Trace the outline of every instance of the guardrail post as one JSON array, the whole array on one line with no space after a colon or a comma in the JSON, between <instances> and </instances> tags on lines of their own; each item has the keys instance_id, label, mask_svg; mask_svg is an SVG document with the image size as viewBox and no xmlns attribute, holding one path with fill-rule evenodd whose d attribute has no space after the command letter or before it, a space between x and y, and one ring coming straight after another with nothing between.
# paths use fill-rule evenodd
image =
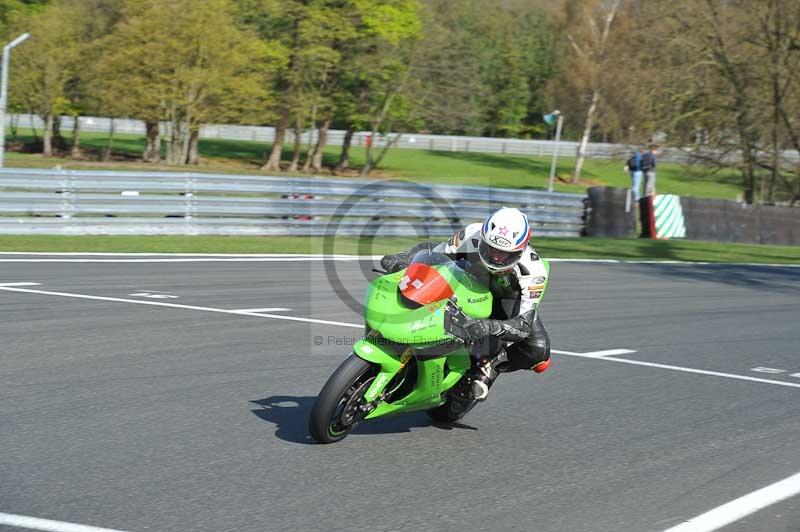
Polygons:
<instances>
[{"instance_id":1,"label":"guardrail post","mask_svg":"<svg viewBox=\"0 0 800 532\"><path fill-rule=\"evenodd\" d=\"M188 174L185 176L184 199L184 218L189 221L192 220L196 211L196 201L195 197L196 187L196 177L192 174Z\"/></svg>"},{"instance_id":2,"label":"guardrail post","mask_svg":"<svg viewBox=\"0 0 800 532\"><path fill-rule=\"evenodd\" d=\"M74 187L72 171L59 169L59 173L61 174L61 194L60 217L65 218L72 218L77 209L76 204L76 197L74 193Z\"/></svg>"}]
</instances>

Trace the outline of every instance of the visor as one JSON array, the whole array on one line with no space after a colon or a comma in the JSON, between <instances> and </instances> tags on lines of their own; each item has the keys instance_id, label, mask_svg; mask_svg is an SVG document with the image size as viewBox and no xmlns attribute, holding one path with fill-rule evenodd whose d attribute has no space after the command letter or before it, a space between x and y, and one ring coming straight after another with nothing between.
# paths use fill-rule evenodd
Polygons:
<instances>
[{"instance_id":1,"label":"visor","mask_svg":"<svg viewBox=\"0 0 800 532\"><path fill-rule=\"evenodd\" d=\"M506 251L495 248L491 246L486 242L482 240L479 245L479 254L482 260L489 265L498 268L509 268L518 262L522 255L524 248L517 251Z\"/></svg>"}]
</instances>

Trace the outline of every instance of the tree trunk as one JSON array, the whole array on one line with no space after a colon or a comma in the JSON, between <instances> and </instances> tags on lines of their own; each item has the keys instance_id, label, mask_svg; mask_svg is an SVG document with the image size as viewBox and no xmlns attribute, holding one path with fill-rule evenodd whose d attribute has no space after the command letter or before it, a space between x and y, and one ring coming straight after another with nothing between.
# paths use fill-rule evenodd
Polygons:
<instances>
[{"instance_id":1,"label":"tree trunk","mask_svg":"<svg viewBox=\"0 0 800 532\"><path fill-rule=\"evenodd\" d=\"M743 184L744 200L746 204L753 205L755 197L754 185L755 179L754 175L753 168L748 165L742 170L743 180Z\"/></svg>"},{"instance_id":2,"label":"tree trunk","mask_svg":"<svg viewBox=\"0 0 800 532\"><path fill-rule=\"evenodd\" d=\"M311 122L311 127L309 131L309 141L304 164L302 170L305 173L309 172L312 160L315 155L318 143L314 139L314 133L317 132L317 138L318 134L316 119L317 117L317 105L312 105Z\"/></svg>"},{"instance_id":3,"label":"tree trunk","mask_svg":"<svg viewBox=\"0 0 800 532\"><path fill-rule=\"evenodd\" d=\"M338 163L334 170L334 173L338 173L342 172L348 168L350 163L349 156L350 149L355 130L351 125L346 131L342 147L340 158Z\"/></svg>"},{"instance_id":4,"label":"tree trunk","mask_svg":"<svg viewBox=\"0 0 800 532\"><path fill-rule=\"evenodd\" d=\"M52 144L55 149L62 150L65 146L65 142L63 137L61 134L61 117L58 115L53 115L53 122L52 126L53 130Z\"/></svg>"},{"instance_id":5,"label":"tree trunk","mask_svg":"<svg viewBox=\"0 0 800 532\"><path fill-rule=\"evenodd\" d=\"M191 136L191 131L192 127L189 119L187 118L183 123L181 143L181 151L180 160L181 164L187 164L189 157L190 146Z\"/></svg>"},{"instance_id":6,"label":"tree trunk","mask_svg":"<svg viewBox=\"0 0 800 532\"><path fill-rule=\"evenodd\" d=\"M112 118L110 121L110 127L106 145L101 160L104 162L110 161L111 157L113 144L113 140L115 132L115 120Z\"/></svg>"},{"instance_id":7,"label":"tree trunk","mask_svg":"<svg viewBox=\"0 0 800 532\"><path fill-rule=\"evenodd\" d=\"M53 157L53 145L52 141L53 123L53 114L49 114L44 117L43 144L43 148L42 153L44 157Z\"/></svg>"},{"instance_id":8,"label":"tree trunk","mask_svg":"<svg viewBox=\"0 0 800 532\"><path fill-rule=\"evenodd\" d=\"M281 170L280 165L284 140L290 117L288 108L282 112L275 131L275 139L273 143L269 158L261 168L264 171L277 172Z\"/></svg>"},{"instance_id":9,"label":"tree trunk","mask_svg":"<svg viewBox=\"0 0 800 532\"><path fill-rule=\"evenodd\" d=\"M571 182L575 184L579 182L581 172L585 161L588 144L593 126L594 117L597 107L597 103L599 99L599 91L595 89L592 94L591 102L586 116L583 134L577 152L576 164Z\"/></svg>"},{"instance_id":10,"label":"tree trunk","mask_svg":"<svg viewBox=\"0 0 800 532\"><path fill-rule=\"evenodd\" d=\"M310 171L311 167L311 163L314 156L315 156L317 143L314 138L315 134L318 130L312 127L309 131L309 140L306 152L306 157L304 163L302 167L302 172L306 173Z\"/></svg>"},{"instance_id":11,"label":"tree trunk","mask_svg":"<svg viewBox=\"0 0 800 532\"><path fill-rule=\"evenodd\" d=\"M780 166L781 162L780 158L779 131L780 117L777 105L773 113L772 136L772 162L773 166L766 192L764 185L766 180L762 177L761 198L761 204L767 203L771 205L774 201L774 194L775 186L780 170Z\"/></svg>"},{"instance_id":12,"label":"tree trunk","mask_svg":"<svg viewBox=\"0 0 800 532\"><path fill-rule=\"evenodd\" d=\"M35 125L35 121L34 119L35 115L31 115L30 118L31 125L30 126L32 131L34 143L37 144L39 140L38 135L38 133Z\"/></svg>"},{"instance_id":13,"label":"tree trunk","mask_svg":"<svg viewBox=\"0 0 800 532\"><path fill-rule=\"evenodd\" d=\"M170 135L168 143L168 150L167 163L171 165L185 165L188 159L190 130L189 122L187 118L173 115L173 118L170 123Z\"/></svg>"},{"instance_id":14,"label":"tree trunk","mask_svg":"<svg viewBox=\"0 0 800 532\"><path fill-rule=\"evenodd\" d=\"M189 138L189 146L188 151L187 164L192 165L199 165L199 126L193 126L190 133Z\"/></svg>"},{"instance_id":15,"label":"tree trunk","mask_svg":"<svg viewBox=\"0 0 800 532\"><path fill-rule=\"evenodd\" d=\"M147 145L143 157L143 162L154 163L159 163L161 159L160 152L161 141L158 121L148 121L145 123L146 131Z\"/></svg>"},{"instance_id":16,"label":"tree trunk","mask_svg":"<svg viewBox=\"0 0 800 532\"><path fill-rule=\"evenodd\" d=\"M176 119L172 121L170 140L169 138L170 151L169 158L167 162L171 165L181 165L181 147L182 143L181 132L182 127L180 121Z\"/></svg>"},{"instance_id":17,"label":"tree trunk","mask_svg":"<svg viewBox=\"0 0 800 532\"><path fill-rule=\"evenodd\" d=\"M82 157L82 153L80 147L80 117L75 115L72 132L72 136L71 157L77 159Z\"/></svg>"},{"instance_id":18,"label":"tree trunk","mask_svg":"<svg viewBox=\"0 0 800 532\"><path fill-rule=\"evenodd\" d=\"M165 160L168 165L172 164L174 158L173 151L174 122L171 120L167 123L166 130L165 153Z\"/></svg>"},{"instance_id":19,"label":"tree trunk","mask_svg":"<svg viewBox=\"0 0 800 532\"><path fill-rule=\"evenodd\" d=\"M366 146L365 159L365 163L360 172L359 173L359 177L368 177L370 173L373 168L373 162L372 151L374 143L374 137L370 136Z\"/></svg>"},{"instance_id":20,"label":"tree trunk","mask_svg":"<svg viewBox=\"0 0 800 532\"><path fill-rule=\"evenodd\" d=\"M331 118L327 118L324 122L319 131L319 135L312 163L312 168L314 172L319 173L322 171L324 149L328 140L328 133L331 122Z\"/></svg>"},{"instance_id":21,"label":"tree trunk","mask_svg":"<svg viewBox=\"0 0 800 532\"><path fill-rule=\"evenodd\" d=\"M13 142L16 142L18 138L18 132L19 122L18 124L19 118L12 116L10 118L9 125L11 133L11 138L9 139Z\"/></svg>"},{"instance_id":22,"label":"tree trunk","mask_svg":"<svg viewBox=\"0 0 800 532\"><path fill-rule=\"evenodd\" d=\"M383 160L391 147L393 147L400 139L402 135L401 133L398 133L385 144L379 153L378 157L371 161L369 165L369 171L370 171L379 165ZM361 175L368 176L369 172L366 173Z\"/></svg>"},{"instance_id":23,"label":"tree trunk","mask_svg":"<svg viewBox=\"0 0 800 532\"><path fill-rule=\"evenodd\" d=\"M299 162L302 150L302 122L300 116L298 115L295 121L294 134L294 147L293 158L288 169L289 172L297 172L299 166Z\"/></svg>"}]
</instances>

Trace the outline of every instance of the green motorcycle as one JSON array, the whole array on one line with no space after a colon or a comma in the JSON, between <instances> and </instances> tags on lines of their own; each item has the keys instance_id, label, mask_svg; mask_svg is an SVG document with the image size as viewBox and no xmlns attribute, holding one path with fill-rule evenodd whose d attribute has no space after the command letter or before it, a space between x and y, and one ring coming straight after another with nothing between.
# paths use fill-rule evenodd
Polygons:
<instances>
[{"instance_id":1,"label":"green motorcycle","mask_svg":"<svg viewBox=\"0 0 800 532\"><path fill-rule=\"evenodd\" d=\"M472 363L468 347L459 339L458 316L481 319L490 317L493 302L491 292L469 273L467 261L453 261L445 255L430 251L420 251L405 270L375 278L368 287L365 306L366 336L354 345L353 351L334 372L323 387L310 413L309 428L311 437L319 443L331 443L343 440L360 421L402 413L425 410L434 421L455 422L476 405L459 385Z\"/></svg>"}]
</instances>

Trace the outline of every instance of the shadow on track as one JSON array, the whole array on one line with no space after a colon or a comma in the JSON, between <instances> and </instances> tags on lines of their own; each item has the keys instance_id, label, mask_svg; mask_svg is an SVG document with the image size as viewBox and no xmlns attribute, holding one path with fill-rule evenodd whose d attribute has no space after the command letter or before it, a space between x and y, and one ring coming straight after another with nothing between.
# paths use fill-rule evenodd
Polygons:
<instances>
[{"instance_id":1,"label":"shadow on track","mask_svg":"<svg viewBox=\"0 0 800 532\"><path fill-rule=\"evenodd\" d=\"M307 444L315 444L308 434L308 417L316 398L311 396L299 396L277 395L262 399L250 401L254 405L261 407L250 410L258 417L276 426L275 436L283 440L294 443ZM461 423L445 424L434 423L423 411L399 416L365 421L358 425L351 435L372 435L410 432L413 427L433 427L445 430L461 429L472 430L478 429Z\"/></svg>"},{"instance_id":2,"label":"shadow on track","mask_svg":"<svg viewBox=\"0 0 800 532\"><path fill-rule=\"evenodd\" d=\"M655 263L649 266L657 270L660 274L688 280L718 283L733 286L759 289L776 290L784 293L789 292L800 293L800 269L794 268L782 268L777 266L740 265L732 264L682 265L660 264Z\"/></svg>"}]
</instances>

